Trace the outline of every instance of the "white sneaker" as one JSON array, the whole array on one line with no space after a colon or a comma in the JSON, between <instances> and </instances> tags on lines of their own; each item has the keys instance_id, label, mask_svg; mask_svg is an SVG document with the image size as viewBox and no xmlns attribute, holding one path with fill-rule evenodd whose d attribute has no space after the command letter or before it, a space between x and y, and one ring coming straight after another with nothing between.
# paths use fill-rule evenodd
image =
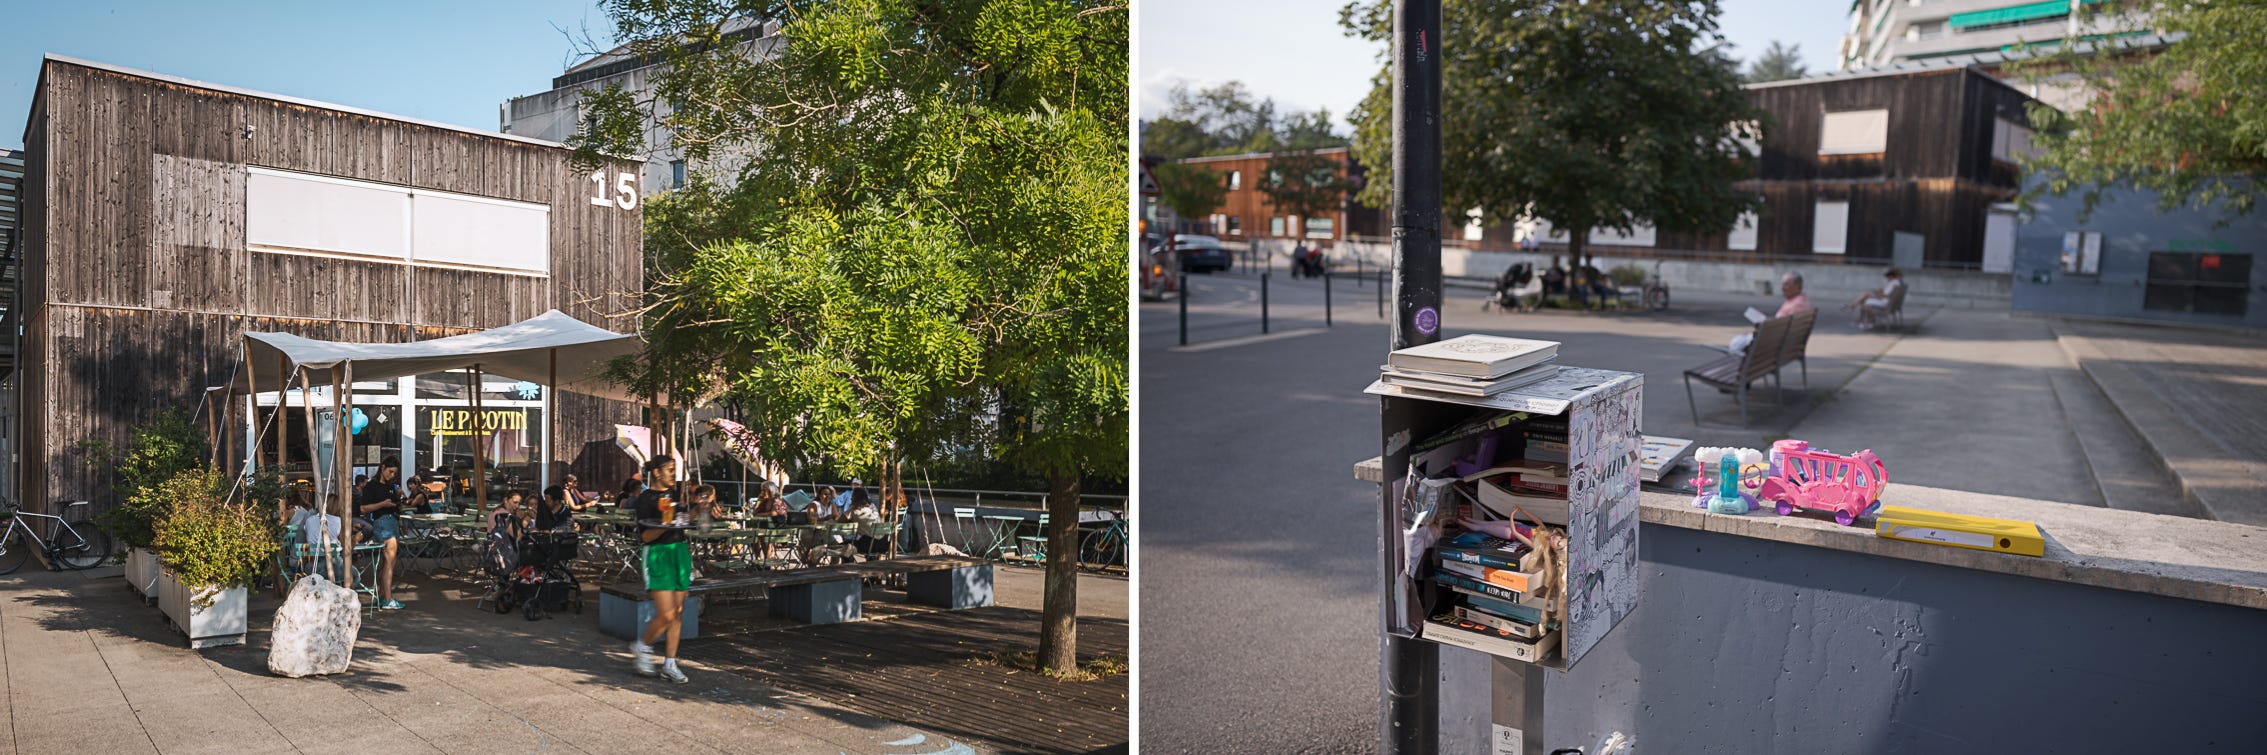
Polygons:
<instances>
[{"instance_id":1,"label":"white sneaker","mask_svg":"<svg viewBox=\"0 0 2267 755\"><path fill-rule=\"evenodd\" d=\"M661 676L673 682L682 684L690 681L673 663L661 665L660 672Z\"/></svg>"},{"instance_id":2,"label":"white sneaker","mask_svg":"<svg viewBox=\"0 0 2267 755\"><path fill-rule=\"evenodd\" d=\"M654 676L656 672L651 648L642 642L632 641L631 648L634 655L635 671L640 676Z\"/></svg>"}]
</instances>

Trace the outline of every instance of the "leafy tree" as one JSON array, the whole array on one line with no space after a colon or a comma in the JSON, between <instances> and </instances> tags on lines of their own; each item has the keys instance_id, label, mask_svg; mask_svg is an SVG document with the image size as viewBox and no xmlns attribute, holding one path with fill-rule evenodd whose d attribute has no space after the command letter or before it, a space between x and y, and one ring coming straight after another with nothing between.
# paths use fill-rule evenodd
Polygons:
<instances>
[{"instance_id":1,"label":"leafy tree","mask_svg":"<svg viewBox=\"0 0 2267 755\"><path fill-rule=\"evenodd\" d=\"M747 161L730 180L699 181L647 204L648 276L644 355L615 365L615 376L639 390L690 396L721 383L775 458L815 461L884 479L885 502L898 497L901 464L943 458L974 444L1047 479L1051 495L1046 593L1039 663L1051 672L1075 672L1076 513L1082 473L1122 479L1127 463L1126 143L1128 22L1124 5L1038 0L605 0L629 52L663 61L649 103L616 91L584 100L593 121L575 142L585 158L642 151L635 137L658 127L695 160L728 152ZM724 35L747 18L778 19L785 44L733 45Z\"/></svg>"},{"instance_id":2,"label":"leafy tree","mask_svg":"<svg viewBox=\"0 0 2267 755\"><path fill-rule=\"evenodd\" d=\"M1273 99L1256 98L1241 82L1232 81L1198 91L1177 83L1169 94L1165 115L1143 123L1142 147L1144 156L1174 159L1203 156L1296 150L1345 145L1346 139L1338 134L1326 109L1280 114Z\"/></svg>"},{"instance_id":3,"label":"leafy tree","mask_svg":"<svg viewBox=\"0 0 2267 755\"><path fill-rule=\"evenodd\" d=\"M119 503L95 516L96 525L130 548L151 549L154 524L172 501L153 492L179 474L204 465L209 449L204 432L193 424L188 414L177 409L163 411L149 422L134 426L123 452L98 439L80 443L98 463L110 465L114 476L113 492Z\"/></svg>"},{"instance_id":4,"label":"leafy tree","mask_svg":"<svg viewBox=\"0 0 2267 755\"><path fill-rule=\"evenodd\" d=\"M2094 51L2094 40L2063 40L2056 52L2016 64L2015 69L2033 82L2073 74L2094 94L2089 108L2066 113L2040 102L2028 108L2038 154L2024 160L2024 168L2036 179L2024 199L2078 192L2082 200L2080 220L2090 217L2105 193L2131 187L2157 192L2160 213L2185 205L2201 210L2219 203L2224 222L2256 210L2261 182L2267 179L2267 100L2260 87L2267 74L2267 4L2255 0L2213 2L2122 2L2088 6L2104 14L2148 9L2162 33L2188 35L2161 54L2146 58Z\"/></svg>"},{"instance_id":5,"label":"leafy tree","mask_svg":"<svg viewBox=\"0 0 2267 755\"><path fill-rule=\"evenodd\" d=\"M1442 188L1446 207L1476 208L1494 222L1536 216L1569 233L1570 251L1579 261L1590 230L1649 224L1664 231L1704 233L1725 230L1757 200L1733 191L1733 183L1750 175L1738 137L1763 116L1744 95L1736 72L1715 49L1718 8L1714 1L1602 0L1573 4L1554 0L1446 0L1442 28ZM1391 201L1392 95L1386 70L1353 115L1355 156L1374 171L1359 197L1378 207ZM1391 38L1390 2L1358 0L1342 9L1342 23L1350 34L1383 44Z\"/></svg>"},{"instance_id":6,"label":"leafy tree","mask_svg":"<svg viewBox=\"0 0 2267 755\"><path fill-rule=\"evenodd\" d=\"M1799 45L1784 45L1774 40L1764 53L1752 63L1744 78L1749 84L1801 78L1809 74L1799 54Z\"/></svg>"},{"instance_id":7,"label":"leafy tree","mask_svg":"<svg viewBox=\"0 0 2267 755\"><path fill-rule=\"evenodd\" d=\"M1168 162L1156 165L1150 172L1159 189L1159 201L1184 218L1200 218L1208 216L1223 204L1227 190L1223 174L1198 165Z\"/></svg>"},{"instance_id":8,"label":"leafy tree","mask_svg":"<svg viewBox=\"0 0 2267 755\"><path fill-rule=\"evenodd\" d=\"M1309 149L1277 153L1269 162L1266 174L1257 186L1268 198L1273 207L1286 214L1307 218L1328 215L1342 208L1348 183L1347 178L1341 174L1342 161Z\"/></svg>"}]
</instances>

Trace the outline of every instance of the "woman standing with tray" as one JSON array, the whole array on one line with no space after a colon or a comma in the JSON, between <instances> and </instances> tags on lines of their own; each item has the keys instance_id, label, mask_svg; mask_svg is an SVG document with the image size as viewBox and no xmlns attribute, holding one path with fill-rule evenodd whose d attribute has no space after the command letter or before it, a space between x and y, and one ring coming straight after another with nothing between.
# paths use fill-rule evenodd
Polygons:
<instances>
[{"instance_id":1,"label":"woman standing with tray","mask_svg":"<svg viewBox=\"0 0 2267 755\"><path fill-rule=\"evenodd\" d=\"M671 456L659 454L644 465L646 481L669 487L650 487L636 496L634 514L644 549L644 570L646 585L656 613L632 644L636 672L647 677L655 674L652 642L666 636L665 659L658 674L679 684L689 681L678 668L676 656L679 644L683 603L691 582L692 559L685 531L695 526L695 517L704 522L712 515L713 500L681 503L676 493L676 462Z\"/></svg>"}]
</instances>

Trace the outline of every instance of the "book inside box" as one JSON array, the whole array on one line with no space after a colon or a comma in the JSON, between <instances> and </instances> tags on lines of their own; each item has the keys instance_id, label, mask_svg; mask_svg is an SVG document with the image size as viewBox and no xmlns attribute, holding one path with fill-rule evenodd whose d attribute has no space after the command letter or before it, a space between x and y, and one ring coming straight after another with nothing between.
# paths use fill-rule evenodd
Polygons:
<instances>
[{"instance_id":1,"label":"book inside box","mask_svg":"<svg viewBox=\"0 0 2267 755\"><path fill-rule=\"evenodd\" d=\"M1637 597L1638 484L1642 463L1642 374L1562 366L1549 379L1480 397L1416 390L1381 379L1365 391L1381 397L1386 532L1388 632L1421 639L1553 668L1570 668L1634 608Z\"/></svg>"}]
</instances>

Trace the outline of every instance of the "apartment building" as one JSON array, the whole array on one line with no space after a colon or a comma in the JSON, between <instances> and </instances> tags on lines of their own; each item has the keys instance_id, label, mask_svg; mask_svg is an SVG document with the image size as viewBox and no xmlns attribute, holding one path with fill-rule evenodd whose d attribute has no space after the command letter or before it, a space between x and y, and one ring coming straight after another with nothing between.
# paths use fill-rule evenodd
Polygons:
<instances>
[{"instance_id":1,"label":"apartment building","mask_svg":"<svg viewBox=\"0 0 2267 755\"><path fill-rule=\"evenodd\" d=\"M2054 42L2072 36L2101 39L2152 34L2146 12L2092 13L2085 6L2099 5L2103 0L1852 0L1849 27L1840 47L1840 69L1857 70L1932 59L2005 53L2021 45Z\"/></svg>"}]
</instances>

